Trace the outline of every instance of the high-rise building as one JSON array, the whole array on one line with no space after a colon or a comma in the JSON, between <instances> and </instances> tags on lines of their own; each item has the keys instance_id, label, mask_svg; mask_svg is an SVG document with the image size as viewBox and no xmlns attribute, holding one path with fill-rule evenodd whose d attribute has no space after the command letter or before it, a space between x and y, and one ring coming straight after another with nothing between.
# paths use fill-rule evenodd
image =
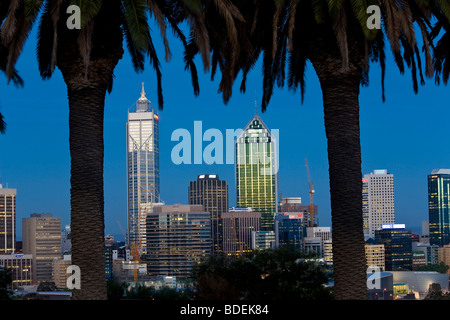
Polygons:
<instances>
[{"instance_id":1,"label":"high-rise building","mask_svg":"<svg viewBox=\"0 0 450 320\"><path fill-rule=\"evenodd\" d=\"M428 196L429 218L429 238L430 244L434 245L443 246L450 243L450 169L435 169L428 177Z\"/></svg>"},{"instance_id":2,"label":"high-rise building","mask_svg":"<svg viewBox=\"0 0 450 320\"><path fill-rule=\"evenodd\" d=\"M363 219L364 233L373 238L376 230L380 230L383 224L395 224L394 191L394 176L384 169L382 170L375 170L371 173L365 174L362 181L363 185L362 195L363 207Z\"/></svg>"},{"instance_id":3,"label":"high-rise building","mask_svg":"<svg viewBox=\"0 0 450 320\"><path fill-rule=\"evenodd\" d=\"M255 115L238 136L235 141L235 166L236 188L236 202L238 207L250 207L256 212L261 212L261 231L274 231L274 221L277 208L277 173L278 175L277 143L276 138L263 122L259 116Z\"/></svg>"},{"instance_id":4,"label":"high-rise building","mask_svg":"<svg viewBox=\"0 0 450 320\"><path fill-rule=\"evenodd\" d=\"M57 259L55 258L52 263L52 267L53 283L54 281L56 287L62 289L67 287L67 280L70 275L71 274L67 273L67 268L72 264L71 255L63 255L62 258Z\"/></svg>"},{"instance_id":5,"label":"high-rise building","mask_svg":"<svg viewBox=\"0 0 450 320\"><path fill-rule=\"evenodd\" d=\"M23 254L31 254L33 257L33 282L37 284L44 281L52 281L52 263L55 258L59 259L61 256L61 218L57 217L53 217L51 213L32 213L29 218L22 218Z\"/></svg>"},{"instance_id":6,"label":"high-rise building","mask_svg":"<svg viewBox=\"0 0 450 320\"><path fill-rule=\"evenodd\" d=\"M0 254L10 254L15 252L16 236L16 196L17 190L12 188L3 188L0 183Z\"/></svg>"},{"instance_id":7,"label":"high-rise building","mask_svg":"<svg viewBox=\"0 0 450 320\"><path fill-rule=\"evenodd\" d=\"M252 251L252 232L260 230L261 217L261 213L253 211L252 208L242 207L235 207L230 209L222 214L223 234L223 253L226 258L233 259L241 255Z\"/></svg>"},{"instance_id":8,"label":"high-rise building","mask_svg":"<svg viewBox=\"0 0 450 320\"><path fill-rule=\"evenodd\" d=\"M130 108L128 115L128 121L126 126L127 138L127 190L128 198L127 241L129 246L134 245L140 246L141 253L145 251L146 239L145 241L146 214L142 212L143 204L149 204L161 202L160 197L160 180L159 157L159 116L146 96L143 83L142 88L141 96L137 101L134 107Z\"/></svg>"},{"instance_id":9,"label":"high-rise building","mask_svg":"<svg viewBox=\"0 0 450 320\"><path fill-rule=\"evenodd\" d=\"M303 239L306 233L306 228L304 225L303 217L303 213L292 213L278 212L275 217L275 230L276 246L287 246L294 247L300 250L303 250Z\"/></svg>"},{"instance_id":10,"label":"high-rise building","mask_svg":"<svg viewBox=\"0 0 450 320\"><path fill-rule=\"evenodd\" d=\"M222 252L222 224L221 215L228 210L228 186L226 180L220 180L218 175L208 174L202 174L198 176L196 181L190 181L188 191L188 199L190 205L203 205L204 210L211 213L212 249L213 254Z\"/></svg>"},{"instance_id":11,"label":"high-rise building","mask_svg":"<svg viewBox=\"0 0 450 320\"><path fill-rule=\"evenodd\" d=\"M384 244L373 244L366 243L365 248L366 264L368 268L372 266L376 266L381 270L379 271L384 271L385 269L385 249Z\"/></svg>"},{"instance_id":12,"label":"high-rise building","mask_svg":"<svg viewBox=\"0 0 450 320\"><path fill-rule=\"evenodd\" d=\"M289 213L301 213L303 217L303 222L305 227L311 227L311 211L313 211L314 221L313 225L316 227L319 225L318 214L318 204L302 204L301 197L285 197L280 200L278 206L278 212Z\"/></svg>"},{"instance_id":13,"label":"high-rise building","mask_svg":"<svg viewBox=\"0 0 450 320\"><path fill-rule=\"evenodd\" d=\"M205 211L202 205L187 205L176 204L172 205L163 205L154 207L153 211L147 215L147 253L144 260L147 262L149 275L154 277L159 275L174 276L178 278L188 277L192 271L192 267L200 262L211 254L211 214Z\"/></svg>"},{"instance_id":14,"label":"high-rise building","mask_svg":"<svg viewBox=\"0 0 450 320\"><path fill-rule=\"evenodd\" d=\"M375 240L376 244L383 244L385 249L385 265L386 271L407 270L412 270L412 232L406 229L404 224L392 224L390 225L383 225L381 230L375 230Z\"/></svg>"}]
</instances>

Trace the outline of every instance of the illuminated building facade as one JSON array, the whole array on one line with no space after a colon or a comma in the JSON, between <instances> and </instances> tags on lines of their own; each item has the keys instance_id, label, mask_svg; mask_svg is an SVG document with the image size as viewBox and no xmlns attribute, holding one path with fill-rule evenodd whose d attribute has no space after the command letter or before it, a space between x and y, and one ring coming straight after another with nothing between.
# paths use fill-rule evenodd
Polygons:
<instances>
[{"instance_id":1,"label":"illuminated building facade","mask_svg":"<svg viewBox=\"0 0 450 320\"><path fill-rule=\"evenodd\" d=\"M220 180L218 175L208 174L200 174L196 181L190 181L188 191L189 205L203 205L204 210L211 213L212 249L213 254L222 252L222 224L221 215L228 210L228 186L226 180Z\"/></svg>"},{"instance_id":2,"label":"illuminated building facade","mask_svg":"<svg viewBox=\"0 0 450 320\"><path fill-rule=\"evenodd\" d=\"M412 232L405 229L405 224L392 224L390 225L383 225L381 230L375 230L375 244L383 244L385 249L385 271L406 270L412 270Z\"/></svg>"},{"instance_id":3,"label":"illuminated building facade","mask_svg":"<svg viewBox=\"0 0 450 320\"><path fill-rule=\"evenodd\" d=\"M54 217L49 213L32 213L29 218L23 218L22 220L23 254L31 254L33 257L33 280L34 284L39 284L40 282L53 280L52 273L52 263L55 258L59 259L61 256L61 219L58 217Z\"/></svg>"},{"instance_id":4,"label":"illuminated building facade","mask_svg":"<svg viewBox=\"0 0 450 320\"><path fill-rule=\"evenodd\" d=\"M362 196L363 206L363 221L364 233L373 238L376 230L380 230L383 224L395 224L394 191L394 176L383 169L384 170L375 170L369 174L365 174L362 182L363 184Z\"/></svg>"},{"instance_id":5,"label":"illuminated building facade","mask_svg":"<svg viewBox=\"0 0 450 320\"><path fill-rule=\"evenodd\" d=\"M443 246L450 243L450 169L437 169L432 171L432 175L428 175L428 197L429 219L429 240L431 245Z\"/></svg>"},{"instance_id":6,"label":"illuminated building facade","mask_svg":"<svg viewBox=\"0 0 450 320\"><path fill-rule=\"evenodd\" d=\"M145 259L148 266L148 272L150 276L156 276L160 275L171 276L175 276L181 278L189 277L193 266L199 263L211 254L211 214L203 209L203 205L187 205L175 204L173 205L167 205L155 206L152 212L147 215L147 253Z\"/></svg>"},{"instance_id":7,"label":"illuminated building facade","mask_svg":"<svg viewBox=\"0 0 450 320\"><path fill-rule=\"evenodd\" d=\"M12 188L3 188L0 183L0 254L10 254L15 252L16 232L16 196L17 190Z\"/></svg>"},{"instance_id":8,"label":"illuminated building facade","mask_svg":"<svg viewBox=\"0 0 450 320\"><path fill-rule=\"evenodd\" d=\"M275 232L276 246L291 246L303 251L303 239L306 233L306 228L304 225L303 217L303 213L298 213L290 212L292 213L277 212L275 219Z\"/></svg>"},{"instance_id":9,"label":"illuminated building facade","mask_svg":"<svg viewBox=\"0 0 450 320\"><path fill-rule=\"evenodd\" d=\"M261 213L261 231L274 231L274 225L277 202L277 172L278 168L277 159L277 143L275 137L263 122L259 116L255 115L242 131L237 137L235 143L235 152L236 202L238 207L251 207L253 211Z\"/></svg>"},{"instance_id":10,"label":"illuminated building facade","mask_svg":"<svg viewBox=\"0 0 450 320\"><path fill-rule=\"evenodd\" d=\"M252 233L260 230L261 217L261 213L253 211L251 208L239 207L237 208L231 208L222 214L223 234L223 253L226 258L233 259L241 255L252 251Z\"/></svg>"},{"instance_id":11,"label":"illuminated building facade","mask_svg":"<svg viewBox=\"0 0 450 320\"><path fill-rule=\"evenodd\" d=\"M160 180L159 157L159 117L158 115L145 95L144 86L142 86L141 96L137 101L135 107L130 109L128 113L128 121L126 126L127 136L127 190L128 198L127 241L128 245L135 245L140 246L141 253L145 253L146 235L145 211L151 211L152 203L160 203Z\"/></svg>"},{"instance_id":12,"label":"illuminated building facade","mask_svg":"<svg viewBox=\"0 0 450 320\"><path fill-rule=\"evenodd\" d=\"M32 286L32 268L33 256L29 254L0 254L0 268L11 269L12 283L8 285L8 289L15 290L22 286Z\"/></svg>"}]
</instances>

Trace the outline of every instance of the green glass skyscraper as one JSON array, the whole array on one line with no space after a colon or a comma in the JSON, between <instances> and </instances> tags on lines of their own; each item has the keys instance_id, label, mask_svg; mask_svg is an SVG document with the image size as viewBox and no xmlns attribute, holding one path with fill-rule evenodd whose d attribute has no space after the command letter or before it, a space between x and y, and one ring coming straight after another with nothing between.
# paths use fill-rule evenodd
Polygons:
<instances>
[{"instance_id":1,"label":"green glass skyscraper","mask_svg":"<svg viewBox=\"0 0 450 320\"><path fill-rule=\"evenodd\" d=\"M260 117L255 115L238 136L235 141L235 157L236 197L238 207L251 207L253 211L261 213L261 231L274 231L274 219L276 211L277 179L278 164L277 163L277 143L276 138L263 122Z\"/></svg>"},{"instance_id":2,"label":"green glass skyscraper","mask_svg":"<svg viewBox=\"0 0 450 320\"><path fill-rule=\"evenodd\" d=\"M430 244L442 246L450 243L450 169L437 169L432 171L432 175L428 175L428 193L429 215L429 232Z\"/></svg>"}]
</instances>

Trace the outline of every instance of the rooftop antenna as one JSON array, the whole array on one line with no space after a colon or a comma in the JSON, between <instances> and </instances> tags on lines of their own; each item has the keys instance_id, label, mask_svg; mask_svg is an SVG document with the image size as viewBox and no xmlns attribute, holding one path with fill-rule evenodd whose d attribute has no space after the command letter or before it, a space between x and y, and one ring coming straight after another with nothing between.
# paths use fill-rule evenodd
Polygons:
<instances>
[{"instance_id":1,"label":"rooftop antenna","mask_svg":"<svg viewBox=\"0 0 450 320\"><path fill-rule=\"evenodd\" d=\"M144 82L142 82L142 85L141 98L145 98L145 93L146 95L144 88Z\"/></svg>"}]
</instances>

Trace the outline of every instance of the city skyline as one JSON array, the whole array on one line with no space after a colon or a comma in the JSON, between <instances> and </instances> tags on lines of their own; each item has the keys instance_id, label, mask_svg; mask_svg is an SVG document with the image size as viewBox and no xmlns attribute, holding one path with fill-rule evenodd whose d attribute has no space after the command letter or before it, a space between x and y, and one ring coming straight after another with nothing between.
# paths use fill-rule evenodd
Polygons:
<instances>
[{"instance_id":1,"label":"city skyline","mask_svg":"<svg viewBox=\"0 0 450 320\"><path fill-rule=\"evenodd\" d=\"M450 167L450 152L441 147L446 141L445 122L450 112L442 102L446 98L447 86L435 86L433 79L428 79L426 86L419 88L419 94L414 96L409 76L400 74L388 56L388 71L386 81L386 102L382 103L378 68L371 73L369 88L361 88L361 124L362 174L384 168L396 176L396 220L408 227L419 227L421 220L428 220L427 175L434 169ZM62 218L63 225L70 223L70 162L68 140L68 113L66 88L58 69L53 78L47 81L40 80L34 55L35 37L31 37L17 66L26 86L22 90L7 84L3 76L0 85L0 107L8 126L6 134L0 136L0 184L17 189L17 220L34 212L50 212ZM217 81L210 83L208 75L199 73L201 84L199 97L194 97L188 73L184 72L183 60L175 58L183 54L175 39L171 39L174 58L171 62L163 65L163 83L165 107L160 113L161 198L168 204L188 202L186 191L189 181L202 173L218 174L230 184L234 184L234 166L229 164L219 165L174 165L169 154L175 143L170 140L171 133L180 127L193 132L194 121L202 121L204 129L215 128L221 130L242 128L254 114L254 91L260 98L260 74L255 71L248 76L247 94L240 94L237 87L229 104L224 107L221 95L217 93ZM280 191L287 197L302 197L303 203L308 203L308 184L304 160L307 157L316 192L314 200L319 206L321 227L331 225L326 142L323 122L322 95L313 69L308 65L305 101L301 106L300 94L277 89L267 112L260 115L269 128L280 130ZM105 98L105 233L121 234L116 220L126 226L126 166L124 130L127 110L135 101L142 82L146 83L147 96L156 103L155 75L148 65L143 74L134 74L126 56L117 66L113 93ZM230 188L230 207L235 204L235 195ZM160 42L154 41L158 51L163 53ZM285 147L294 143L295 148ZM173 185L181 186L175 191Z\"/></svg>"}]
</instances>

